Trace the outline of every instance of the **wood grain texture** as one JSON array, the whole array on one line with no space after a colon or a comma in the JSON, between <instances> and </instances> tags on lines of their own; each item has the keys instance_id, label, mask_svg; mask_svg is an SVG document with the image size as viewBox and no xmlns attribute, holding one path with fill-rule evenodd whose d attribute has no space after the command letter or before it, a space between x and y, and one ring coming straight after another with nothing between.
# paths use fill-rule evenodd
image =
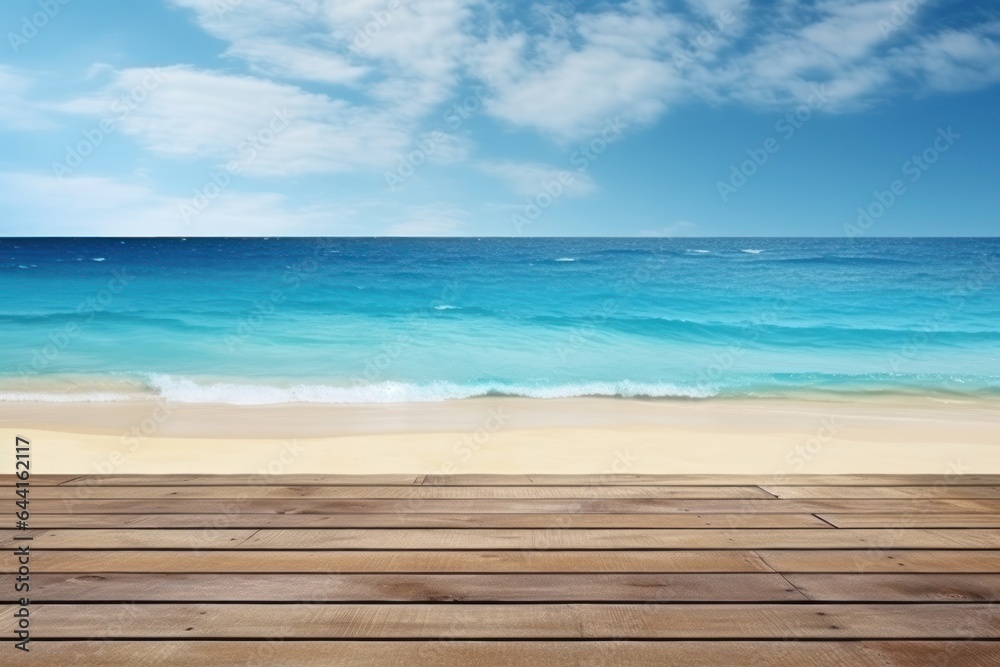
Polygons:
<instances>
[{"instance_id":1,"label":"wood grain texture","mask_svg":"<svg viewBox=\"0 0 1000 667\"><path fill-rule=\"evenodd\" d=\"M931 513L922 512L911 514L849 514L829 513L819 514L820 518L838 528L1000 528L1000 514L942 513Z\"/></svg>"},{"instance_id":2,"label":"wood grain texture","mask_svg":"<svg viewBox=\"0 0 1000 667\"><path fill-rule=\"evenodd\" d=\"M978 550L936 550L932 551L875 549L871 550L758 550L754 552L770 567L779 572L821 572L862 574L867 573L904 573L908 572L945 573L1000 573L1000 551Z\"/></svg>"},{"instance_id":3,"label":"wood grain texture","mask_svg":"<svg viewBox=\"0 0 1000 667\"><path fill-rule=\"evenodd\" d=\"M718 549L793 548L812 549L853 547L866 549L907 548L964 548L1000 549L1000 530L990 529L951 530L947 529L882 530L878 529L735 529L731 530L649 529L614 530L606 529L481 529L417 531L405 530L328 530L262 529L234 548L287 548L288 543L304 548L333 548L402 549L425 548L458 549L670 549ZM43 548L47 543L40 539L37 544ZM84 531L78 531L78 537L85 537Z\"/></svg>"},{"instance_id":4,"label":"wood grain texture","mask_svg":"<svg viewBox=\"0 0 1000 667\"><path fill-rule=\"evenodd\" d=\"M904 639L934 637L941 639L1000 639L1000 606L985 604L773 605L763 609L755 604L544 604L533 605L359 604L320 605L190 604L104 605L96 616L93 605L36 605L32 611L32 629L47 640L84 637L180 639L246 639L273 635L277 630L284 639L415 639L433 637L456 639L769 639L778 640L829 639ZM10 635L16 628L15 607L0 609L0 632Z\"/></svg>"},{"instance_id":5,"label":"wood grain texture","mask_svg":"<svg viewBox=\"0 0 1000 667\"><path fill-rule=\"evenodd\" d=\"M31 487L43 487L54 486L70 482L81 477L81 475L63 474L31 474L28 481ZM20 483L24 481L12 474L4 474L0 476L0 487L13 487Z\"/></svg>"},{"instance_id":6,"label":"wood grain texture","mask_svg":"<svg viewBox=\"0 0 1000 667\"><path fill-rule=\"evenodd\" d=\"M752 551L368 551L39 551L34 552L31 563L32 572L84 573L123 572L158 573L179 572L202 573L352 573L375 572L552 572L772 572ZM0 559L0 572L11 573L18 569L14 558Z\"/></svg>"},{"instance_id":7,"label":"wood grain texture","mask_svg":"<svg viewBox=\"0 0 1000 667\"><path fill-rule=\"evenodd\" d=\"M909 601L948 602L966 601L971 602L1000 601L1000 574L972 574L968 573L926 574L909 573L905 574L821 574L787 573L785 578L811 600L824 601L873 601L886 602Z\"/></svg>"},{"instance_id":8,"label":"wood grain texture","mask_svg":"<svg viewBox=\"0 0 1000 667\"><path fill-rule=\"evenodd\" d=\"M1000 513L1000 500L984 499L907 499L903 500L859 499L825 500L628 498L624 499L314 499L310 498L290 499L192 499L188 498L144 499L96 499L92 495L100 490L82 487L72 497L56 500L34 499L32 509L35 514L119 513L130 514L184 513L207 514L287 513L300 514L373 513L414 513L479 514L483 513L574 514L604 513L617 514L652 514L671 513L694 514L815 513Z\"/></svg>"},{"instance_id":9,"label":"wood grain texture","mask_svg":"<svg viewBox=\"0 0 1000 667\"><path fill-rule=\"evenodd\" d=\"M830 476L537 475L215 476L194 474L158 476L32 476L30 532L0 530L0 548L9 552L16 537L32 536L31 589L34 640L27 665L267 665L531 665L820 665L987 667L1000 662L1000 476ZM0 559L0 605L13 603L16 558ZM0 608L0 631L12 637L14 607Z\"/></svg>"},{"instance_id":10,"label":"wood grain texture","mask_svg":"<svg viewBox=\"0 0 1000 667\"><path fill-rule=\"evenodd\" d=\"M201 530L147 529L63 529L30 531L33 549L181 549L204 548L237 549L427 549L436 550L459 549L479 550L508 549L550 550L557 549L746 549L771 548L802 549L932 549L937 548L1000 549L1000 530L996 529L690 529L577 529L563 528L541 529L403 529L231 529L220 526ZM0 548L13 548L16 531L0 531Z\"/></svg>"},{"instance_id":11,"label":"wood grain texture","mask_svg":"<svg viewBox=\"0 0 1000 667\"><path fill-rule=\"evenodd\" d=\"M764 486L763 489L782 499L856 499L869 498L876 499L933 498L956 499L1000 499L1000 486L943 485L936 486Z\"/></svg>"},{"instance_id":12,"label":"wood grain texture","mask_svg":"<svg viewBox=\"0 0 1000 667\"><path fill-rule=\"evenodd\" d=\"M730 485L827 486L891 486L1000 485L1000 474L908 475L874 474L808 475L775 475L731 474L727 475L683 474L613 474L580 475L562 474L518 475L489 474L429 474L423 479L422 485L467 486L520 485L524 484L545 485L711 485L726 486Z\"/></svg>"},{"instance_id":13,"label":"wood grain texture","mask_svg":"<svg viewBox=\"0 0 1000 667\"><path fill-rule=\"evenodd\" d=\"M139 515L107 514L36 514L30 523L34 529L72 528L161 528L194 529L224 526L234 528L532 528L708 528L723 529L746 528L800 528L833 529L829 523L811 514L776 514L766 513L744 514L503 514L388 514L353 513L349 514L161 514Z\"/></svg>"},{"instance_id":14,"label":"wood grain texture","mask_svg":"<svg viewBox=\"0 0 1000 667\"><path fill-rule=\"evenodd\" d=\"M713 499L774 499L771 494L755 486L503 486L477 487L447 486L322 486L315 485L285 486L270 485L252 486L223 485L169 486L118 486L102 485L88 488L87 497L97 499L133 498L154 499L197 498L240 499L268 498L283 499L332 499L336 498L363 499L537 499L644 498ZM32 494L35 499L57 499L80 497L80 486L44 486L33 490Z\"/></svg>"},{"instance_id":15,"label":"wood grain texture","mask_svg":"<svg viewBox=\"0 0 1000 667\"><path fill-rule=\"evenodd\" d=\"M138 574L96 573L88 574L33 574L31 582L32 602L180 602L369 602L685 602L803 601L807 599L778 574L769 573L567 574L259 574L249 577L242 574ZM1 590L13 591L13 575L0 575ZM1 600L11 603L13 594L8 592Z\"/></svg>"},{"instance_id":16,"label":"wood grain texture","mask_svg":"<svg viewBox=\"0 0 1000 667\"><path fill-rule=\"evenodd\" d=\"M123 475L87 475L77 476L65 484L73 486L91 487L100 486L173 486L178 487L204 485L214 486L223 485L253 486L274 485L280 486L313 485L325 486L356 485L366 486L377 485L415 485L422 481L424 476L415 474L377 474L355 475L317 474L248 475L228 474L216 475L210 474L125 474Z\"/></svg>"},{"instance_id":17,"label":"wood grain texture","mask_svg":"<svg viewBox=\"0 0 1000 667\"><path fill-rule=\"evenodd\" d=\"M491 666L518 667L648 667L652 665L683 665L687 667L744 667L761 664L770 667L913 667L993 667L1000 662L1000 643L989 641L905 641L827 642L725 641L606 642L594 641L510 641L494 642L449 640L441 641L374 642L368 641L151 641L126 642L76 641L39 643L33 650L32 664L44 667L87 667L121 665L140 667L189 667L196 664L217 667L246 667L250 665L287 665L298 667L449 667Z\"/></svg>"}]
</instances>

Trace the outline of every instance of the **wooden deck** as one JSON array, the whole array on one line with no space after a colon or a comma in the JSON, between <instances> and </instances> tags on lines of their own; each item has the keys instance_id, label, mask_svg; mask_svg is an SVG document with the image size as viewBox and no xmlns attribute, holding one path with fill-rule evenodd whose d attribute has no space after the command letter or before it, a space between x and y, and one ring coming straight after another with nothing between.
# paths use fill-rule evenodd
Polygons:
<instances>
[{"instance_id":1,"label":"wooden deck","mask_svg":"<svg viewBox=\"0 0 1000 667\"><path fill-rule=\"evenodd\" d=\"M30 544L31 654L5 646L1 663L88 667L92 665L330 666L655 665L893 666L934 665L952 667L1000 665L1000 476L799 476L781 482L750 476L579 476L299 475L267 478L195 475L78 477L36 475L31 478L29 531L0 530L3 603L0 625L6 642L14 644L16 545ZM14 521L14 478L6 475L0 479Z\"/></svg>"}]
</instances>

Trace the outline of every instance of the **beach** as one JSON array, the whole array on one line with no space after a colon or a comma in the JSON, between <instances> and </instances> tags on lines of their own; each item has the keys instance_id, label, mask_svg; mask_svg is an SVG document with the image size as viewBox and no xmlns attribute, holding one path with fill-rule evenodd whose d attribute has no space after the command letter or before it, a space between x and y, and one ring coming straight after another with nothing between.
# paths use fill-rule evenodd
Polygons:
<instances>
[{"instance_id":1,"label":"beach","mask_svg":"<svg viewBox=\"0 0 1000 667\"><path fill-rule=\"evenodd\" d=\"M412 473L417 474L750 474L780 479L797 474L927 474L1000 473L1000 443L996 438L1000 402L990 400L887 397L850 400L736 399L650 401L603 398L545 399L485 397L436 403L363 405L287 404L249 406L148 401L93 403L0 403L0 434L9 441L17 434L33 442L33 472L44 474L161 474L186 473L259 475Z\"/></svg>"}]
</instances>

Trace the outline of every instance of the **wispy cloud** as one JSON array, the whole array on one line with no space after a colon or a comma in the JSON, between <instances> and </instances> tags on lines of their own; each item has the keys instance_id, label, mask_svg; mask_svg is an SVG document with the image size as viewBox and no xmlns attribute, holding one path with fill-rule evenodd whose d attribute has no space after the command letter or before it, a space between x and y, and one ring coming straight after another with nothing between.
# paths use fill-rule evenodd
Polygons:
<instances>
[{"instance_id":1,"label":"wispy cloud","mask_svg":"<svg viewBox=\"0 0 1000 667\"><path fill-rule=\"evenodd\" d=\"M575 170L571 171L551 165L531 162L495 161L491 162L482 162L477 165L480 171L502 180L518 195L532 197L545 190L547 184L554 183L559 185L561 196L574 197L582 197L594 193L597 189L596 183L589 175ZM569 178L564 177L569 173Z\"/></svg>"},{"instance_id":2,"label":"wispy cloud","mask_svg":"<svg viewBox=\"0 0 1000 667\"><path fill-rule=\"evenodd\" d=\"M52 129L58 125L45 111L42 105L32 99L31 91L36 79L29 73L7 65L0 64L0 121L3 125L16 130L37 131Z\"/></svg>"},{"instance_id":3,"label":"wispy cloud","mask_svg":"<svg viewBox=\"0 0 1000 667\"><path fill-rule=\"evenodd\" d=\"M44 173L0 173L0 198L9 212L28 211L44 222L44 233L52 235L161 236L209 236L358 234L363 229L351 223L337 208L318 208L294 205L282 194L265 192L225 191L195 218L185 221L180 207L190 205L190 196L165 195L147 185L103 177L80 176L60 179ZM7 229L0 222L0 234L14 234L17 230Z\"/></svg>"}]
</instances>

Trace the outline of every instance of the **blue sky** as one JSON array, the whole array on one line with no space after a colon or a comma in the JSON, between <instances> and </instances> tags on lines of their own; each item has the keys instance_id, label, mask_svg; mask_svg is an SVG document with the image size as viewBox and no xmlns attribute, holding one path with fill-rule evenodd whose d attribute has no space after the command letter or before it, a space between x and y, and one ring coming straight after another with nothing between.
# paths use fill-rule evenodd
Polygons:
<instances>
[{"instance_id":1,"label":"blue sky","mask_svg":"<svg viewBox=\"0 0 1000 667\"><path fill-rule=\"evenodd\" d=\"M1000 87L1000 9L987 3L908 0L749 1L739 0L492 2L473 0L21 0L2 3L0 58L0 235L484 235L828 236L995 235L1000 177Z\"/></svg>"}]
</instances>

